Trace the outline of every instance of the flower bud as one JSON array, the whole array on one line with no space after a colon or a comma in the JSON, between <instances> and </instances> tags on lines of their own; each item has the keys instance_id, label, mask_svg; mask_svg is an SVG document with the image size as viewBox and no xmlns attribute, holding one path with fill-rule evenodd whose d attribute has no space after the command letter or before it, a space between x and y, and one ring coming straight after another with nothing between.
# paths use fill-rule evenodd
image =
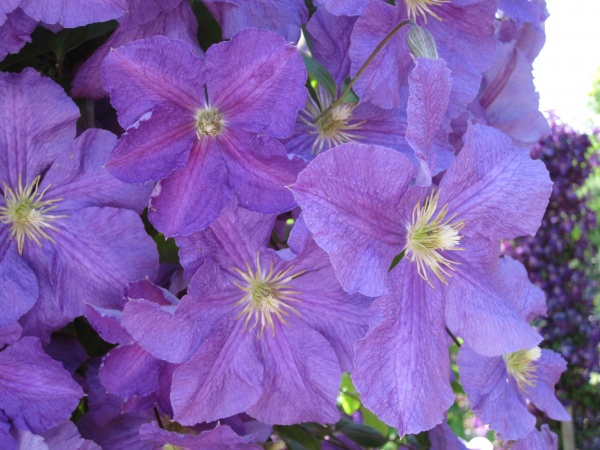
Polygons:
<instances>
[{"instance_id":1,"label":"flower bud","mask_svg":"<svg viewBox=\"0 0 600 450\"><path fill-rule=\"evenodd\" d=\"M411 26L407 36L407 44L412 54L416 57L422 57L432 59L438 59L438 55L434 39L430 32L422 26Z\"/></svg>"}]
</instances>

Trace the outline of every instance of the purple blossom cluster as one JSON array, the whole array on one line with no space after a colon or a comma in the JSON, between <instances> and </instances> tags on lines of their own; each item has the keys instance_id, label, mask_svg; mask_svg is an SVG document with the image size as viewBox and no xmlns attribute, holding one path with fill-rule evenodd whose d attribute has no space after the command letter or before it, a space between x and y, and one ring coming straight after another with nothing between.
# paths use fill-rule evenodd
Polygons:
<instances>
[{"instance_id":1,"label":"purple blossom cluster","mask_svg":"<svg viewBox=\"0 0 600 450\"><path fill-rule=\"evenodd\" d=\"M567 375L557 385L558 394L572 404L576 426L584 430L584 420L590 436L598 432L599 421L594 416L594 404L600 397L600 392L590 392L589 382L591 373L600 371L599 360L600 329L594 303L598 290L597 273L587 264L595 253L594 244L590 238L597 225L595 213L588 206L589 197L578 197L577 189L582 186L597 164L588 154L591 143L587 135L579 133L552 117L550 122L551 134L539 142L533 149L534 157L544 162L554 183L549 205L543 218L541 227L534 237L522 237L506 245L505 252L523 263L528 270L530 280L546 293L548 312L547 316L540 324L540 331L545 338L544 346L560 352L568 363ZM590 449L600 444L592 438L587 444Z\"/></svg>"},{"instance_id":2,"label":"purple blossom cluster","mask_svg":"<svg viewBox=\"0 0 600 450\"><path fill-rule=\"evenodd\" d=\"M553 186L546 167L523 147L546 131L531 80L531 63L541 48L546 10L543 0L405 0L394 5L378 0L317 0L309 11L303 0L205 0L203 6L220 26L222 40L204 49L197 40L198 4L180 0L55 0L48 2L14 0L1 3L0 32L11 37L1 56L18 51L38 22L54 31L116 19L116 27L85 61L78 61L71 82L71 95L84 99L86 115L107 96L118 120L117 134L93 127L76 127L80 110L58 84L29 67L18 73L0 71L0 273L2 350L0 354L0 424L2 448L260 449L265 441L279 449L293 441L285 427L308 422L330 447L361 444L349 430L336 402L344 373L350 373L363 405L403 436L427 431L433 448L462 448L444 419L454 401L449 346L462 343L458 358L461 382L477 414L516 448L556 448L556 437L547 428L537 429L530 402L554 420L571 420L553 390L567 364L558 353L538 347L543 338L529 322L547 313L543 292L529 281L523 264L501 253L500 242L537 233ZM178 247L177 265L168 265L155 245L166 237ZM296 45L304 26L310 54L301 54ZM82 327L93 334L92 345L76 330ZM30 28L15 28L22 19Z\"/></svg>"}]
</instances>

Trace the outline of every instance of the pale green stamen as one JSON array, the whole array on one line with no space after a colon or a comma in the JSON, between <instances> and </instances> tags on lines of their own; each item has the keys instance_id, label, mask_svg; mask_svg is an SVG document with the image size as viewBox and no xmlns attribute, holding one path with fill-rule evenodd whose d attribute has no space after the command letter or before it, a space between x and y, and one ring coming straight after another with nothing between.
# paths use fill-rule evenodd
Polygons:
<instances>
[{"instance_id":1,"label":"pale green stamen","mask_svg":"<svg viewBox=\"0 0 600 450\"><path fill-rule=\"evenodd\" d=\"M41 239L46 239L55 244L55 240L46 233L46 229L58 231L52 224L58 219L66 217L65 215L52 215L47 213L53 210L61 199L44 200L43 198L50 185L46 186L43 191L39 192L38 188L40 177L36 177L31 184L23 187L21 176L18 177L18 186L15 191L4 182L4 197L6 206L0 206L0 222L10 226L10 239L16 238L19 253L22 254L25 238L29 238L41 246Z\"/></svg>"},{"instance_id":2,"label":"pale green stamen","mask_svg":"<svg viewBox=\"0 0 600 450\"><path fill-rule=\"evenodd\" d=\"M408 18L416 21L417 15L421 16L425 23L427 23L427 15L430 15L438 20L442 20L437 14L430 9L431 6L440 6L441 4L449 2L451 0L406 0Z\"/></svg>"},{"instance_id":3,"label":"pale green stamen","mask_svg":"<svg viewBox=\"0 0 600 450\"><path fill-rule=\"evenodd\" d=\"M521 391L529 387L534 387L536 376L535 378L536 367L533 363L541 358L541 350L538 346L530 349L520 350L512 353L504 354L502 356L506 365L508 373L515 379L518 387Z\"/></svg>"},{"instance_id":4,"label":"pale green stamen","mask_svg":"<svg viewBox=\"0 0 600 450\"><path fill-rule=\"evenodd\" d=\"M318 102L309 96L307 102L305 109L300 112L300 121L313 128L309 133L317 135L312 146L311 153L315 155L320 153L324 149L328 149L341 144L356 141L362 137L354 133L360 129L365 121L350 123L352 118L352 114L357 105L350 103L343 103L330 109L332 102L332 97L322 88L317 89Z\"/></svg>"},{"instance_id":5,"label":"pale green stamen","mask_svg":"<svg viewBox=\"0 0 600 450\"><path fill-rule=\"evenodd\" d=\"M213 108L209 108L205 109L199 110L196 113L196 132L199 139L208 136L217 136L220 134L225 123L223 116L220 112Z\"/></svg>"},{"instance_id":6,"label":"pale green stamen","mask_svg":"<svg viewBox=\"0 0 600 450\"><path fill-rule=\"evenodd\" d=\"M432 192L425 200L422 205L418 202L412 212L412 220L407 226L407 235L406 254L412 262L416 262L419 275L433 287L428 275L428 269L443 283L447 284L446 276L451 276L450 271L454 271L453 265L460 264L442 255L441 251L452 250L465 250L458 246L462 237L458 234L464 225L464 221L453 222L455 215L447 219L448 205L446 204L436 213L439 196L439 189L436 193Z\"/></svg>"},{"instance_id":7,"label":"pale green stamen","mask_svg":"<svg viewBox=\"0 0 600 450\"><path fill-rule=\"evenodd\" d=\"M275 333L275 324L274 317L278 319L280 323L289 326L285 318L290 311L300 315L298 311L287 303L301 301L295 297L301 292L291 290L288 282L301 275L306 271L300 271L290 275L294 265L290 265L287 269L274 273L274 266L272 261L268 272L264 271L260 262L260 251L256 259L256 267L254 271L248 262L245 263L246 272L236 268L232 269L243 278L240 282L234 281L235 285L246 294L233 307L244 305L242 310L235 319L246 316L243 331L247 329L250 319L255 318L251 330L258 328L258 338L261 339L266 327L270 328L274 336Z\"/></svg>"}]
</instances>

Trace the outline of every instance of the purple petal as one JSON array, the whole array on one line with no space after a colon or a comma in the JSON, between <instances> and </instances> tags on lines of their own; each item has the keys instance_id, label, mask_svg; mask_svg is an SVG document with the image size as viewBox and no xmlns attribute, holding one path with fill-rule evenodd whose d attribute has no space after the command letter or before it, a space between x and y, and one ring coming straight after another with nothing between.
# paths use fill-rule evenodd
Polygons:
<instances>
[{"instance_id":1,"label":"purple petal","mask_svg":"<svg viewBox=\"0 0 600 450\"><path fill-rule=\"evenodd\" d=\"M211 13L217 20L221 26L223 39L228 39L245 28L255 28L273 31L284 37L286 41L296 43L300 37L300 27L307 21L308 13L304 0L205 0L204 3Z\"/></svg>"},{"instance_id":2,"label":"purple petal","mask_svg":"<svg viewBox=\"0 0 600 450\"><path fill-rule=\"evenodd\" d=\"M225 425L218 425L212 430L204 431L198 435L182 434L175 432L170 432L157 426L156 421L140 426L140 439L147 440L156 443L162 448L168 444L177 448L194 449L220 449L243 450L263 450L262 446L252 442L249 436L239 436L229 427Z\"/></svg>"},{"instance_id":3,"label":"purple petal","mask_svg":"<svg viewBox=\"0 0 600 450\"><path fill-rule=\"evenodd\" d=\"M21 0L3 0L0 4L0 26L4 24L7 19L7 15L15 10L20 4Z\"/></svg>"},{"instance_id":4,"label":"purple petal","mask_svg":"<svg viewBox=\"0 0 600 450\"><path fill-rule=\"evenodd\" d=\"M295 181L299 172L304 168L305 164L299 158L289 159L283 145L276 140L268 136L259 136L239 130L230 129L218 138L222 144L224 162L229 171L228 183L230 187L238 196L240 205L246 208L263 213L280 213L293 209L296 205L292 194L287 187Z\"/></svg>"},{"instance_id":5,"label":"purple petal","mask_svg":"<svg viewBox=\"0 0 600 450\"><path fill-rule=\"evenodd\" d=\"M95 53L80 66L73 80L71 93L75 97L83 97L95 99L99 99L107 95L103 87L102 70L102 63L113 48L117 48L130 42L159 35L183 41L194 47L197 53L202 53L196 40L198 24L188 1L172 0L168 2L161 0L129 0L129 11L119 19L119 25L104 44L97 49Z\"/></svg>"},{"instance_id":6,"label":"purple petal","mask_svg":"<svg viewBox=\"0 0 600 450\"><path fill-rule=\"evenodd\" d=\"M415 156L421 161L421 166L416 183L422 186L429 186L431 182L431 177L437 167L437 155L433 145L434 139L438 130L447 135L449 123L446 113L452 85L452 80L445 61L440 59L436 60L423 58L416 58L416 65L409 77L408 120L406 134L406 139L415 152Z\"/></svg>"},{"instance_id":7,"label":"purple petal","mask_svg":"<svg viewBox=\"0 0 600 450\"><path fill-rule=\"evenodd\" d=\"M450 214L455 214L466 223L464 231L470 234L477 233L492 239L509 238L527 234L533 236L538 229L548 201L552 184L543 162L531 159L527 150L516 148L508 137L492 127L470 126L466 134L464 146L455 161L446 173L440 184L440 204L450 202Z\"/></svg>"},{"instance_id":8,"label":"purple petal","mask_svg":"<svg viewBox=\"0 0 600 450\"><path fill-rule=\"evenodd\" d=\"M517 439L526 435L535 427L536 420L534 416L528 412L525 400L519 391L514 379L508 376L506 365L502 357L485 357L479 355L465 345L460 348L457 361L460 371L461 383L471 403L473 410L485 423L489 423L491 428L500 433L503 439Z\"/></svg>"},{"instance_id":9,"label":"purple petal","mask_svg":"<svg viewBox=\"0 0 600 450\"><path fill-rule=\"evenodd\" d=\"M570 421L571 417L559 401L558 401L554 392L554 386L558 383L560 376L566 369L567 365L564 359L558 354L550 350L542 349L542 354L540 358L537 362L537 369L535 373L535 386L527 388L525 395L533 402L536 407L547 414L552 419L560 421Z\"/></svg>"},{"instance_id":10,"label":"purple petal","mask_svg":"<svg viewBox=\"0 0 600 450\"><path fill-rule=\"evenodd\" d=\"M467 450L467 448L458 438L454 433L448 424L444 422L428 432L428 437L431 444L431 450Z\"/></svg>"},{"instance_id":11,"label":"purple petal","mask_svg":"<svg viewBox=\"0 0 600 450\"><path fill-rule=\"evenodd\" d=\"M0 408L13 422L16 427L30 430L35 433L42 432L57 425L62 421L67 420L83 395L81 388L62 367L61 363L53 360L45 354L38 339L30 337L25 337L0 353L0 382L3 393L0 403Z\"/></svg>"},{"instance_id":12,"label":"purple petal","mask_svg":"<svg viewBox=\"0 0 600 450\"><path fill-rule=\"evenodd\" d=\"M89 207L73 213L60 224L61 231L53 235L57 243L57 251L52 266L51 278L55 297L67 317L73 318L84 313L84 302L105 308L119 305L123 290L130 282L154 275L157 269L157 252L154 242L145 232L140 218L132 211L110 208Z\"/></svg>"},{"instance_id":13,"label":"purple petal","mask_svg":"<svg viewBox=\"0 0 600 450\"><path fill-rule=\"evenodd\" d=\"M106 206L129 209L141 213L148 203L152 187L148 185L144 186L137 186L121 182L108 173L104 166L112 149L115 145L118 138L108 131L96 129L88 129L74 140L69 151L61 154L47 172L39 189L50 186L47 194L49 198L62 198L61 202L57 204L57 211L64 212L89 206Z\"/></svg>"},{"instance_id":14,"label":"purple petal","mask_svg":"<svg viewBox=\"0 0 600 450\"><path fill-rule=\"evenodd\" d=\"M28 68L20 73L0 73L0 121L3 125L0 131L0 179L15 189L18 185L18 179L21 174L23 185L28 184L54 161L56 157L67 150L75 136L75 123L79 116L79 110L60 86L48 78L43 77L33 69Z\"/></svg>"},{"instance_id":15,"label":"purple petal","mask_svg":"<svg viewBox=\"0 0 600 450\"><path fill-rule=\"evenodd\" d=\"M110 52L104 61L103 72L105 83L105 89L111 94L111 102L118 112L119 123L126 129L138 121L145 114L160 106L167 106L188 112L193 116L198 108L204 108L204 63L194 52L193 47L186 43L161 36L157 36L152 38L133 42Z\"/></svg>"},{"instance_id":16,"label":"purple petal","mask_svg":"<svg viewBox=\"0 0 600 450\"><path fill-rule=\"evenodd\" d=\"M444 414L454 402L454 396L449 382L450 364L448 352L449 338L445 330L442 308L443 298L418 275L415 267L407 261L403 261L390 273L389 286L390 292L375 300L369 311L370 327L367 337L356 344L356 370L351 375L361 396L361 401L383 421L397 428L399 435L416 433L430 429L444 420Z\"/></svg>"},{"instance_id":17,"label":"purple petal","mask_svg":"<svg viewBox=\"0 0 600 450\"><path fill-rule=\"evenodd\" d=\"M337 275L344 289L350 293L359 292L371 296L381 295L384 291L385 280L393 258L401 252L404 246L403 213L397 206L414 175L415 170L407 158L395 151L381 147L352 144L345 144L319 155L300 174L297 181L291 188L296 200L303 210L304 221L313 234L316 241L330 256Z\"/></svg>"},{"instance_id":18,"label":"purple petal","mask_svg":"<svg viewBox=\"0 0 600 450\"><path fill-rule=\"evenodd\" d=\"M184 425L191 425L201 422L215 420L245 411L258 400L263 391L263 369L260 359L260 351L255 333L242 332L243 321L235 319L234 314L229 314L218 323L194 357L187 363L175 369L171 397L175 420Z\"/></svg>"},{"instance_id":19,"label":"purple petal","mask_svg":"<svg viewBox=\"0 0 600 450\"><path fill-rule=\"evenodd\" d=\"M17 341L21 337L22 333L22 328L19 323L13 323L13 324L0 328L0 346L3 347L11 344Z\"/></svg>"},{"instance_id":20,"label":"purple petal","mask_svg":"<svg viewBox=\"0 0 600 450\"><path fill-rule=\"evenodd\" d=\"M44 347L44 351L55 360L60 361L69 373L74 374L81 364L87 360L88 356L84 348L74 335L55 333L50 343Z\"/></svg>"},{"instance_id":21,"label":"purple petal","mask_svg":"<svg viewBox=\"0 0 600 450\"><path fill-rule=\"evenodd\" d=\"M158 375L164 364L163 362L157 359L148 353L136 344L130 344L113 348L104 358L99 373L102 384L107 388L107 392L126 398L134 396L145 396L150 394L158 388Z\"/></svg>"},{"instance_id":22,"label":"purple petal","mask_svg":"<svg viewBox=\"0 0 600 450\"><path fill-rule=\"evenodd\" d=\"M66 28L73 28L97 22L103 22L120 17L127 9L127 0L95 0L91 1L71 0L46 0L43 2L36 0L22 0L20 6L28 15L39 21L49 24L59 24Z\"/></svg>"},{"instance_id":23,"label":"purple petal","mask_svg":"<svg viewBox=\"0 0 600 450\"><path fill-rule=\"evenodd\" d=\"M26 14L20 9L18 9L9 13L7 17L5 16L6 21L0 20L0 62L10 53L17 53L26 43L31 42L31 34L36 27L38 22Z\"/></svg>"},{"instance_id":24,"label":"purple petal","mask_svg":"<svg viewBox=\"0 0 600 450\"><path fill-rule=\"evenodd\" d=\"M67 420L61 424L41 434L44 439L45 445L44 450L62 449L77 450L103 450L100 446L94 442L82 438L75 424L69 420Z\"/></svg>"},{"instance_id":25,"label":"purple petal","mask_svg":"<svg viewBox=\"0 0 600 450\"><path fill-rule=\"evenodd\" d=\"M219 140L212 138L204 138L197 141L192 149L186 166L176 171L157 185L153 194L149 211L149 218L153 225L167 236L188 235L203 229L215 220L232 195L227 183L227 170L222 158Z\"/></svg>"},{"instance_id":26,"label":"purple petal","mask_svg":"<svg viewBox=\"0 0 600 450\"><path fill-rule=\"evenodd\" d=\"M16 251L16 244L13 244L4 255L0 261L0 298L3 300L0 303L0 327L12 326L21 316L31 309L36 302L39 294L37 277L30 267ZM4 234L0 228L0 236Z\"/></svg>"},{"instance_id":27,"label":"purple petal","mask_svg":"<svg viewBox=\"0 0 600 450\"><path fill-rule=\"evenodd\" d=\"M369 0L316 0L317 4L321 5L333 14L338 15L358 16L362 14Z\"/></svg>"},{"instance_id":28,"label":"purple petal","mask_svg":"<svg viewBox=\"0 0 600 450\"><path fill-rule=\"evenodd\" d=\"M217 44L210 47L206 55L206 74L209 103L224 114L227 126L239 128L251 132L268 134L274 137L283 138L289 136L295 123L297 111L303 108L306 100L305 82L307 77L303 61L296 48L288 44L280 37L270 32L253 29L247 29L235 35L230 41Z\"/></svg>"},{"instance_id":29,"label":"purple petal","mask_svg":"<svg viewBox=\"0 0 600 450\"><path fill-rule=\"evenodd\" d=\"M558 450L558 438L556 434L552 432L547 424L543 424L540 431L534 429L525 437L516 441L512 446L512 450Z\"/></svg>"},{"instance_id":30,"label":"purple petal","mask_svg":"<svg viewBox=\"0 0 600 450\"><path fill-rule=\"evenodd\" d=\"M93 305L86 305L85 317L90 323L96 332L107 342L114 344L127 343L133 340L127 331L122 327L121 320L122 313L121 309L103 308Z\"/></svg>"},{"instance_id":31,"label":"purple petal","mask_svg":"<svg viewBox=\"0 0 600 450\"><path fill-rule=\"evenodd\" d=\"M256 403L248 409L247 413L265 423L276 424L292 424L309 421L324 423L334 423L339 420L340 414L336 406L336 400L341 380L341 371L335 354L326 339L298 318L289 317L289 327L276 326L275 336L267 331L260 342L264 367L264 391ZM248 333L255 339L255 333Z\"/></svg>"},{"instance_id":32,"label":"purple petal","mask_svg":"<svg viewBox=\"0 0 600 450\"><path fill-rule=\"evenodd\" d=\"M149 115L128 130L121 138L111 154L107 164L110 173L121 180L131 183L142 183L150 180L159 181L165 178L175 170L184 167L189 158L190 150L194 145L201 145L195 133L193 117L187 112L166 106L157 106Z\"/></svg>"}]
</instances>

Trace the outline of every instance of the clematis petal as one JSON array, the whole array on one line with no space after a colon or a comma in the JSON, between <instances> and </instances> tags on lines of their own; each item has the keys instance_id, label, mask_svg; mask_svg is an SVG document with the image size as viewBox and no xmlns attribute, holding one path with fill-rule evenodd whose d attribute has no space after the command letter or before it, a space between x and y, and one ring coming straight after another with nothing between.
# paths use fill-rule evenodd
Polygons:
<instances>
[{"instance_id":1,"label":"clematis petal","mask_svg":"<svg viewBox=\"0 0 600 450\"><path fill-rule=\"evenodd\" d=\"M316 0L317 4L321 5L333 14L338 15L358 16L362 14L369 0Z\"/></svg>"},{"instance_id":2,"label":"clematis petal","mask_svg":"<svg viewBox=\"0 0 600 450\"><path fill-rule=\"evenodd\" d=\"M534 429L525 437L516 441L511 448L514 450L558 450L558 438L556 434L552 432L547 424L543 424L540 430Z\"/></svg>"},{"instance_id":3,"label":"clematis petal","mask_svg":"<svg viewBox=\"0 0 600 450\"><path fill-rule=\"evenodd\" d=\"M231 41L212 45L206 53L206 76L209 103L223 114L227 126L233 127L256 133L265 133L277 138L284 138L290 135L296 119L296 112L304 107L306 99L305 81L307 76L303 61L296 48L288 44L279 36L266 30L246 29L233 36Z\"/></svg>"},{"instance_id":4,"label":"clematis petal","mask_svg":"<svg viewBox=\"0 0 600 450\"><path fill-rule=\"evenodd\" d=\"M37 26L38 22L30 17L20 9L16 9L8 14L4 20L0 19L0 62L10 53L17 53L26 43L31 42L31 34Z\"/></svg>"},{"instance_id":5,"label":"clematis petal","mask_svg":"<svg viewBox=\"0 0 600 450\"><path fill-rule=\"evenodd\" d=\"M33 307L37 300L39 294L37 278L35 274L29 266L17 252L8 250L0 260L0 303L0 327L6 327L13 326L19 318ZM0 228L0 240L6 235L6 228L2 227L5 229Z\"/></svg>"},{"instance_id":6,"label":"clematis petal","mask_svg":"<svg viewBox=\"0 0 600 450\"><path fill-rule=\"evenodd\" d=\"M526 395L534 404L539 409L545 412L550 418L560 421L570 421L571 417L560 402L558 401L554 392L554 388L560 377L567 367L565 360L558 354L550 350L542 349L542 353L540 358L537 362L537 368L535 373L536 381L533 387L528 387L526 391Z\"/></svg>"},{"instance_id":7,"label":"clematis petal","mask_svg":"<svg viewBox=\"0 0 600 450\"><path fill-rule=\"evenodd\" d=\"M313 234L316 241L330 256L337 275L344 289L349 293L359 292L371 296L381 295L385 290L385 280L393 258L401 252L405 243L404 219L398 205L416 171L406 157L390 149L351 143L339 146L318 156L298 175L298 180L291 188L296 200L303 210L304 221ZM352 176L352 183L347 181Z\"/></svg>"},{"instance_id":8,"label":"clematis petal","mask_svg":"<svg viewBox=\"0 0 600 450\"><path fill-rule=\"evenodd\" d=\"M48 0L41 2L34 0L22 0L20 6L28 15L37 20L49 24L59 24L66 28L74 28L97 22L102 22L117 18L124 14L127 9L127 0L95 0L91 1L71 0Z\"/></svg>"},{"instance_id":9,"label":"clematis petal","mask_svg":"<svg viewBox=\"0 0 600 450\"><path fill-rule=\"evenodd\" d=\"M356 367L352 377L364 405L386 423L397 428L400 435L416 433L430 429L444 420L444 415L455 399L449 382L450 362L448 351L450 337L445 332L442 306L444 301L439 291L434 291L418 274L415 266L404 260L390 273L389 292L375 300L369 311L369 331L364 339L356 343Z\"/></svg>"},{"instance_id":10,"label":"clematis petal","mask_svg":"<svg viewBox=\"0 0 600 450\"><path fill-rule=\"evenodd\" d=\"M204 82L204 64L201 58L196 55L193 48L185 42L169 39L163 36L156 36L152 38L133 42L114 50L106 57L103 68L105 88L110 94L112 103L118 111L119 123L126 129L141 119L143 115L160 106L167 106L194 114L198 108L203 108L205 103Z\"/></svg>"}]
</instances>

